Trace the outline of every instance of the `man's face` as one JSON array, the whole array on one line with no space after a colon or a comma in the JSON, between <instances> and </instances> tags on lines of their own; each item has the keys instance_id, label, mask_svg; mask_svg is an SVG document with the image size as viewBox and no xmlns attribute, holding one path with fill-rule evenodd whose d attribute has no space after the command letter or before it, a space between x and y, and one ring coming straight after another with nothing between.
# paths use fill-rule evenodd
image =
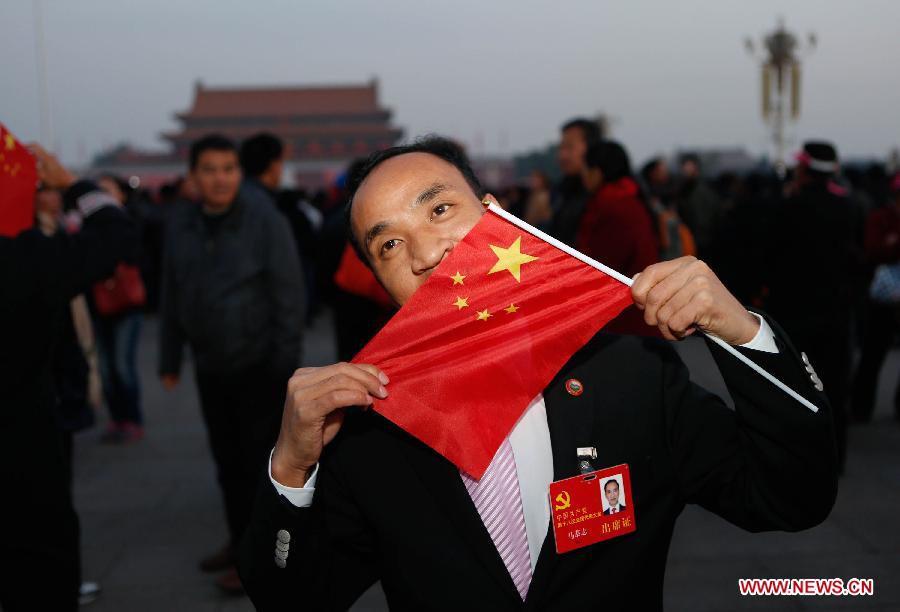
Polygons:
<instances>
[{"instance_id":1,"label":"man's face","mask_svg":"<svg viewBox=\"0 0 900 612\"><path fill-rule=\"evenodd\" d=\"M237 155L234 151L209 149L201 153L198 159L196 167L192 170L191 174L204 206L214 210L224 210L228 208L237 196L241 180L241 174Z\"/></svg>"},{"instance_id":2,"label":"man's face","mask_svg":"<svg viewBox=\"0 0 900 612\"><path fill-rule=\"evenodd\" d=\"M427 279L435 268L477 223L484 211L480 201L459 171L451 164L433 155L418 152L400 155L382 162L367 176L354 196L350 220L351 230L366 254L378 279L398 304L403 305Z\"/></svg>"},{"instance_id":3,"label":"man's face","mask_svg":"<svg viewBox=\"0 0 900 612\"><path fill-rule=\"evenodd\" d=\"M570 128L563 131L558 150L558 163L564 175L571 176L580 174L584 165L584 159L587 149L587 145L582 132L579 128Z\"/></svg>"},{"instance_id":4,"label":"man's face","mask_svg":"<svg viewBox=\"0 0 900 612\"><path fill-rule=\"evenodd\" d=\"M619 487L616 481L612 480L607 482L605 486L605 491L606 497L610 507L614 507L618 505L619 495Z\"/></svg>"},{"instance_id":5,"label":"man's face","mask_svg":"<svg viewBox=\"0 0 900 612\"><path fill-rule=\"evenodd\" d=\"M698 165L694 161L689 159L682 162L681 171L684 178L688 180L692 180L698 178L700 173Z\"/></svg>"}]
</instances>

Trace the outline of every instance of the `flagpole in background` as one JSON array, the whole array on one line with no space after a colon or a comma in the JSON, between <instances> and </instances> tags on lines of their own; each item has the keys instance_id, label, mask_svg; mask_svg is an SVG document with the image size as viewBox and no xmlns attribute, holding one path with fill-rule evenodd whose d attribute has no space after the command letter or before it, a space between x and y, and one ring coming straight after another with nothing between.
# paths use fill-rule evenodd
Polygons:
<instances>
[{"instance_id":1,"label":"flagpole in background","mask_svg":"<svg viewBox=\"0 0 900 612\"><path fill-rule=\"evenodd\" d=\"M39 124L41 145L52 151L55 147L53 140L53 133L50 109L48 79L46 67L46 56L42 0L33 0L37 82L39 105Z\"/></svg>"},{"instance_id":2,"label":"flagpole in background","mask_svg":"<svg viewBox=\"0 0 900 612\"><path fill-rule=\"evenodd\" d=\"M496 214L510 223L547 242L571 256L615 279L629 287L633 285L633 280L569 246L513 215L492 202L487 209ZM741 353L734 347L721 339L705 332L701 332L711 340L780 389L813 412L817 412L819 408Z\"/></svg>"}]
</instances>

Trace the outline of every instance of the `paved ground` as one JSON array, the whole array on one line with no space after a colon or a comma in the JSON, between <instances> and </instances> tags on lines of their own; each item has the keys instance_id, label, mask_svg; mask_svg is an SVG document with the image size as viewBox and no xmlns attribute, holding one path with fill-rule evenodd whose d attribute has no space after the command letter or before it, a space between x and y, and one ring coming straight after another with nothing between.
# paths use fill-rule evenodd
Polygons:
<instances>
[{"instance_id":1,"label":"paved ground","mask_svg":"<svg viewBox=\"0 0 900 612\"><path fill-rule=\"evenodd\" d=\"M98 429L81 434L76 441L76 503L83 525L85 579L98 579L104 587L103 597L87 609L97 611L252 611L249 600L219 595L210 577L196 570L197 559L221 545L226 535L220 501L192 381L189 376L175 392L164 393L154 377L156 324L148 319L140 353L148 436L142 443L126 447L110 447L97 444ZM666 607L670 610L724 610L762 608L784 610L829 609L900 609L900 528L900 427L890 420L888 381L882 381L875 423L853 429L848 467L833 515L821 526L801 534L746 534L703 510L689 508L679 522L670 557L665 590ZM738 577L873 577L876 596L871 598L741 598L737 593ZM332 362L334 352L328 319L323 319L307 336L307 356L311 365ZM681 346L696 378L716 391L722 386L700 341ZM354 610L385 610L383 597L376 586L358 602ZM884 371L892 374L894 382L900 370L900 353L894 351Z\"/></svg>"}]
</instances>

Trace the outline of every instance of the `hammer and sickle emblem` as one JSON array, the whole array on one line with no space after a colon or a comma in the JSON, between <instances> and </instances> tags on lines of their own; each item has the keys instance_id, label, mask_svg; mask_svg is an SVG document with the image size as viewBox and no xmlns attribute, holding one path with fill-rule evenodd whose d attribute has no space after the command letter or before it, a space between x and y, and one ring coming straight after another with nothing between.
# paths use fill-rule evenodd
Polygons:
<instances>
[{"instance_id":1,"label":"hammer and sickle emblem","mask_svg":"<svg viewBox=\"0 0 900 612\"><path fill-rule=\"evenodd\" d=\"M570 507L570 495L565 491L563 491L555 497L556 504L555 506L555 510L564 510Z\"/></svg>"}]
</instances>

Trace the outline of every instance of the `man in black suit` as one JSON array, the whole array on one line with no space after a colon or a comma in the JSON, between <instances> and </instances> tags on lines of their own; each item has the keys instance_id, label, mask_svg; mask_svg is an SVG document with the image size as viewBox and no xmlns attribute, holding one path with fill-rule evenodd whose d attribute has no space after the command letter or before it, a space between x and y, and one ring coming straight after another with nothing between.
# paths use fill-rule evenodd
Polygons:
<instances>
[{"instance_id":1,"label":"man in black suit","mask_svg":"<svg viewBox=\"0 0 900 612\"><path fill-rule=\"evenodd\" d=\"M603 511L604 516L624 511L626 508L623 497L623 503L619 503L620 489L617 479L609 479L604 486L604 494L606 497L608 504L608 508Z\"/></svg>"},{"instance_id":2,"label":"man in black suit","mask_svg":"<svg viewBox=\"0 0 900 612\"><path fill-rule=\"evenodd\" d=\"M248 593L258 609L346 609L378 579L393 610L568 610L613 605L642 610L660 608L667 551L676 519L687 502L699 504L746 530L798 530L815 526L829 514L836 494L835 446L830 407L805 368L804 360L774 323L743 308L701 261L684 258L649 266L635 281L632 296L646 319L668 339L682 338L700 329L731 344L820 408L814 413L762 379L714 343L709 346L734 399L736 410L690 381L686 369L670 346L657 340L599 334L565 364L552 382L527 408L483 477L512 482L516 514L501 522L509 541L496 537L498 520L484 511L472 482L447 460L365 406L388 394L389 378L372 364L343 364L298 370L289 382L281 430L241 548L240 571ZM483 215L482 190L461 150L445 140L431 139L377 153L354 178L349 212L351 240L397 303L403 304ZM628 464L636 532L559 555L555 552L547 493L550 482L580 474L579 448L599 448L594 468ZM515 466L501 477L493 467L511 446Z\"/></svg>"}]
</instances>

